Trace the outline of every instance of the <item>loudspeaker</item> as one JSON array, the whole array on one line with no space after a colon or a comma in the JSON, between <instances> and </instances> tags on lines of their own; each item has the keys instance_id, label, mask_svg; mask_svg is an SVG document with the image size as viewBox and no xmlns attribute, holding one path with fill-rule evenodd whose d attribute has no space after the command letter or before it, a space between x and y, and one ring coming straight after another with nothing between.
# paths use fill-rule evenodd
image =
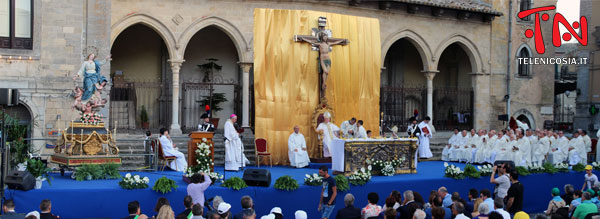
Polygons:
<instances>
[{"instance_id":1,"label":"loudspeaker","mask_svg":"<svg viewBox=\"0 0 600 219\"><path fill-rule=\"evenodd\" d=\"M34 177L27 171L9 171L7 175L6 176L6 183L10 189L17 189L27 191L33 189L35 185L36 181Z\"/></svg>"},{"instance_id":2,"label":"loudspeaker","mask_svg":"<svg viewBox=\"0 0 600 219\"><path fill-rule=\"evenodd\" d=\"M246 169L243 174L243 179L246 183L247 185L252 186L260 186L269 187L271 182L271 175L268 169Z\"/></svg>"},{"instance_id":3,"label":"loudspeaker","mask_svg":"<svg viewBox=\"0 0 600 219\"><path fill-rule=\"evenodd\" d=\"M11 106L13 106L18 105L19 101L19 93L17 89L13 89L4 88L0 89L0 105Z\"/></svg>"},{"instance_id":4,"label":"loudspeaker","mask_svg":"<svg viewBox=\"0 0 600 219\"><path fill-rule=\"evenodd\" d=\"M508 114L501 114L503 115L498 115L498 120L501 121L508 121L509 119Z\"/></svg>"}]
</instances>

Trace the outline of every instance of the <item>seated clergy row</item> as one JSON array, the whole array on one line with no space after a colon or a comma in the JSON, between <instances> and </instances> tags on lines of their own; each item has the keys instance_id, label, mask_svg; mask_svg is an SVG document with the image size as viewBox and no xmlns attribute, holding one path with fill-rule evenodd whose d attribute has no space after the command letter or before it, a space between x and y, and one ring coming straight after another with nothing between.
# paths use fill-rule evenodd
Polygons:
<instances>
[{"instance_id":1,"label":"seated clergy row","mask_svg":"<svg viewBox=\"0 0 600 219\"><path fill-rule=\"evenodd\" d=\"M587 164L587 153L591 151L591 140L586 131L579 130L573 134L573 138L569 140L561 130L556 134L551 130L536 130L535 133L529 129L524 135L522 129L510 130L491 131L481 130L477 132L473 129L468 133L465 129L460 133L458 129L454 129L454 134L449 140L447 145L442 152L442 160L447 161L455 161L471 163L493 163L497 160L511 160L518 166L529 166L534 164L541 165L547 161L554 164L568 161L569 165L574 165L578 163Z\"/></svg>"}]
</instances>

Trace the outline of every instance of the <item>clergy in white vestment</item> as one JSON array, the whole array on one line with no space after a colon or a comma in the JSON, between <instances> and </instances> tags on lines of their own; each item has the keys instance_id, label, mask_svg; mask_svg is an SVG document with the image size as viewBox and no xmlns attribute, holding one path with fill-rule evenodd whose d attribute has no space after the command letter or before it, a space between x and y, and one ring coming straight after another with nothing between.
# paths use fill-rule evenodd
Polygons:
<instances>
[{"instance_id":1,"label":"clergy in white vestment","mask_svg":"<svg viewBox=\"0 0 600 219\"><path fill-rule=\"evenodd\" d=\"M546 137L543 132L539 132L538 135L539 139L535 147L533 147L532 159L532 163L540 166L543 164L550 149L550 139L547 135Z\"/></svg>"},{"instance_id":2,"label":"clergy in white vestment","mask_svg":"<svg viewBox=\"0 0 600 219\"><path fill-rule=\"evenodd\" d=\"M455 143L458 137L460 137L460 133L458 128L454 128L454 133L450 138L448 141L448 143L444 148L442 152L442 158L440 158L444 161L450 161L449 156L450 156L450 152L452 149L454 144L455 145L457 144Z\"/></svg>"},{"instance_id":3,"label":"clergy in white vestment","mask_svg":"<svg viewBox=\"0 0 600 219\"><path fill-rule=\"evenodd\" d=\"M475 154L474 163L480 163L489 162L489 158L491 155L491 151L496 138L495 133L494 135L494 130L488 131L488 135L483 138L481 143L478 147L477 151Z\"/></svg>"},{"instance_id":4,"label":"clergy in white vestment","mask_svg":"<svg viewBox=\"0 0 600 219\"><path fill-rule=\"evenodd\" d=\"M307 148L304 135L299 132L300 129L298 125L294 126L294 132L289 136L288 141L288 154L290 161L291 166L298 168L302 168L309 165L310 160L307 152Z\"/></svg>"},{"instance_id":5,"label":"clergy in white vestment","mask_svg":"<svg viewBox=\"0 0 600 219\"><path fill-rule=\"evenodd\" d=\"M449 157L450 161L459 161L464 151L465 151L464 146L466 146L468 142L469 138L466 130L463 130L460 136L456 138L455 143L457 145L453 145L449 152Z\"/></svg>"},{"instance_id":6,"label":"clergy in white vestment","mask_svg":"<svg viewBox=\"0 0 600 219\"><path fill-rule=\"evenodd\" d=\"M459 154L459 161L463 161L467 162L467 163L471 161L471 157L473 146L474 145L479 141L479 137L475 129L471 129L470 133L469 134L469 138L467 141L466 145L463 146L463 150L461 154L460 156Z\"/></svg>"},{"instance_id":7,"label":"clergy in white vestment","mask_svg":"<svg viewBox=\"0 0 600 219\"><path fill-rule=\"evenodd\" d=\"M187 168L187 162L185 156L182 152L178 151L177 147L174 145L172 139L170 138L168 130L165 128L161 128L160 131L160 136L159 141L161 145L164 156L175 156L176 160L172 161L168 164L170 169L175 170L181 172L185 172Z\"/></svg>"},{"instance_id":8,"label":"clergy in white vestment","mask_svg":"<svg viewBox=\"0 0 600 219\"><path fill-rule=\"evenodd\" d=\"M358 130L355 136L355 138L362 139L368 139L367 132L363 125L363 121L362 120L358 120L357 124L357 128Z\"/></svg>"},{"instance_id":9,"label":"clergy in white vestment","mask_svg":"<svg viewBox=\"0 0 600 219\"><path fill-rule=\"evenodd\" d=\"M517 125L520 129L524 131L529 130L529 128L528 124L522 121L516 120Z\"/></svg>"},{"instance_id":10,"label":"clergy in white vestment","mask_svg":"<svg viewBox=\"0 0 600 219\"><path fill-rule=\"evenodd\" d=\"M347 120L341 123L340 129L342 130L342 137L345 138L354 138L358 131L356 123L357 122L356 118L352 118L349 120Z\"/></svg>"},{"instance_id":11,"label":"clergy in white vestment","mask_svg":"<svg viewBox=\"0 0 600 219\"><path fill-rule=\"evenodd\" d=\"M331 157L330 149L329 148L332 142L332 140L338 138L340 129L334 124L331 121L330 123L331 115L329 112L325 112L324 115L324 121L318 125L317 130L317 131L322 133L323 152L323 156L326 157Z\"/></svg>"},{"instance_id":12,"label":"clergy in white vestment","mask_svg":"<svg viewBox=\"0 0 600 219\"><path fill-rule=\"evenodd\" d=\"M500 130L497 135L498 136L496 141L494 144L494 149L492 163L498 160L512 160L511 143L510 139L509 139L508 135L505 135L505 131L504 130Z\"/></svg>"},{"instance_id":13,"label":"clergy in white vestment","mask_svg":"<svg viewBox=\"0 0 600 219\"><path fill-rule=\"evenodd\" d=\"M586 152L587 153L591 152L592 146L591 138L589 136L585 130L581 130L580 132L580 136L581 136L585 146Z\"/></svg>"},{"instance_id":14,"label":"clergy in white vestment","mask_svg":"<svg viewBox=\"0 0 600 219\"><path fill-rule=\"evenodd\" d=\"M238 171L240 167L244 167L249 161L243 153L243 145L238 132L237 131L234 126L234 124L237 120L237 116L233 113L226 122L224 126L225 148L225 170L234 171Z\"/></svg>"},{"instance_id":15,"label":"clergy in white vestment","mask_svg":"<svg viewBox=\"0 0 600 219\"><path fill-rule=\"evenodd\" d=\"M432 153L430 149L429 141L432 137L432 130L429 125L428 123L430 122L430 117L426 116L424 119L418 126L421 133L419 137L419 143L418 154L419 158L425 158L427 159L433 157Z\"/></svg>"},{"instance_id":16,"label":"clergy in white vestment","mask_svg":"<svg viewBox=\"0 0 600 219\"><path fill-rule=\"evenodd\" d=\"M485 153L484 158L485 156L485 161L483 161L489 163L493 163L493 162L495 158L495 144L498 138L497 133L495 130L491 130L488 134L488 139L486 144L487 146L487 150Z\"/></svg>"},{"instance_id":17,"label":"clergy in white vestment","mask_svg":"<svg viewBox=\"0 0 600 219\"><path fill-rule=\"evenodd\" d=\"M563 131L559 131L558 136L559 138L554 141L551 145L551 151L550 149L548 160L553 164L561 163L565 161L568 157L568 151L569 141L564 135Z\"/></svg>"},{"instance_id":18,"label":"clergy in white vestment","mask_svg":"<svg viewBox=\"0 0 600 219\"><path fill-rule=\"evenodd\" d=\"M573 133L573 138L569 141L568 152L568 157L569 165L575 165L579 163L584 164L586 164L586 156L587 152L585 150L585 145L582 138L577 131Z\"/></svg>"},{"instance_id":19,"label":"clergy in white vestment","mask_svg":"<svg viewBox=\"0 0 600 219\"><path fill-rule=\"evenodd\" d=\"M530 165L531 159L531 145L529 139L525 137L522 130L517 131L517 141L515 145L516 150L513 151L513 160L516 166L522 166L526 167Z\"/></svg>"}]
</instances>

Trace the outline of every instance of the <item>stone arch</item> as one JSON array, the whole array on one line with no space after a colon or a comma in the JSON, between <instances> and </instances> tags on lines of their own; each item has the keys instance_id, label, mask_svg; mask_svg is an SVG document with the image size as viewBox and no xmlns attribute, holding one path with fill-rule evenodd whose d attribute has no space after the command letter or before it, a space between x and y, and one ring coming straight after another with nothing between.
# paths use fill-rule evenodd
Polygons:
<instances>
[{"instance_id":1,"label":"stone arch","mask_svg":"<svg viewBox=\"0 0 600 219\"><path fill-rule=\"evenodd\" d=\"M182 57L190 41L196 33L206 27L211 26L215 26L228 35L233 42L236 47L238 54L240 62L247 62L253 60L247 60L251 57L246 57L246 54L249 50L249 46L244 37L237 27L228 21L218 17L212 16L210 17L202 18L198 19L185 29L182 34L179 38L177 42L177 47L179 52Z\"/></svg>"},{"instance_id":2,"label":"stone arch","mask_svg":"<svg viewBox=\"0 0 600 219\"><path fill-rule=\"evenodd\" d=\"M471 64L472 72L470 73L484 73L483 66L482 58L480 52L472 41L465 37L461 35L455 34L442 41L442 42L437 48L435 52L435 56L433 56L433 61L434 61L433 65L436 69L438 68L439 60L442 54L448 46L452 45L453 43L457 43L465 52L469 58Z\"/></svg>"},{"instance_id":3,"label":"stone arch","mask_svg":"<svg viewBox=\"0 0 600 219\"><path fill-rule=\"evenodd\" d=\"M126 16L114 23L111 27L111 41L110 43L111 49L113 44L117 38L124 30L133 25L138 24L142 24L149 27L155 31L162 39L166 46L169 54L169 59L181 59L181 57L178 57L175 38L172 33L167 26L157 19L149 15L143 14L135 14Z\"/></svg>"},{"instance_id":4,"label":"stone arch","mask_svg":"<svg viewBox=\"0 0 600 219\"><path fill-rule=\"evenodd\" d=\"M512 116L516 119L517 119L521 116L524 116L529 121L529 125L528 123L530 129L535 130L536 128L536 122L535 117L531 112L526 109L518 109Z\"/></svg>"},{"instance_id":5,"label":"stone arch","mask_svg":"<svg viewBox=\"0 0 600 219\"><path fill-rule=\"evenodd\" d=\"M384 42L382 46L382 67L388 52L394 43L401 39L405 39L409 41L417 50L420 54L424 70L427 71L431 70L431 64L430 60L432 60L431 50L429 46L423 38L419 35L413 31L406 29L407 30L402 30L388 37Z\"/></svg>"}]
</instances>

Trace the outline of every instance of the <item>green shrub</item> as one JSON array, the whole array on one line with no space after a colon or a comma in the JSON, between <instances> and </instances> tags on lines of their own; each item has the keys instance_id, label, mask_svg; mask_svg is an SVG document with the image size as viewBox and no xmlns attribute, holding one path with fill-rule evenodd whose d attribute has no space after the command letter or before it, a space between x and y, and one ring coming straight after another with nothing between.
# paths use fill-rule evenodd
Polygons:
<instances>
[{"instance_id":1,"label":"green shrub","mask_svg":"<svg viewBox=\"0 0 600 219\"><path fill-rule=\"evenodd\" d=\"M517 165L516 170L520 176L526 176L530 174L529 170L525 167L521 166L518 166Z\"/></svg>"},{"instance_id":2,"label":"green shrub","mask_svg":"<svg viewBox=\"0 0 600 219\"><path fill-rule=\"evenodd\" d=\"M238 177L232 177L232 178L225 180L221 185L222 187L226 187L231 189L238 190L248 187L244 180Z\"/></svg>"},{"instance_id":3,"label":"green shrub","mask_svg":"<svg viewBox=\"0 0 600 219\"><path fill-rule=\"evenodd\" d=\"M49 185L51 185L51 180L48 174L51 170L43 161L36 159L28 159L27 162L27 171L31 173L32 174L34 178L40 177L43 179L47 179Z\"/></svg>"},{"instance_id":4,"label":"green shrub","mask_svg":"<svg viewBox=\"0 0 600 219\"><path fill-rule=\"evenodd\" d=\"M558 172L558 171L554 166L553 164L549 163L544 163L543 166L546 173L554 174Z\"/></svg>"},{"instance_id":5,"label":"green shrub","mask_svg":"<svg viewBox=\"0 0 600 219\"><path fill-rule=\"evenodd\" d=\"M340 174L334 177L334 178L336 182L337 190L344 192L349 190L349 182L347 178L342 174Z\"/></svg>"},{"instance_id":6,"label":"green shrub","mask_svg":"<svg viewBox=\"0 0 600 219\"><path fill-rule=\"evenodd\" d=\"M174 189L178 188L175 181L167 178L168 177L163 176L156 181L152 189L153 190L157 192L160 192L164 194L171 192L172 189Z\"/></svg>"},{"instance_id":7,"label":"green shrub","mask_svg":"<svg viewBox=\"0 0 600 219\"><path fill-rule=\"evenodd\" d=\"M464 174L466 177L475 178L480 178L480 173L473 165L469 164L467 164L464 169Z\"/></svg>"},{"instance_id":8,"label":"green shrub","mask_svg":"<svg viewBox=\"0 0 600 219\"><path fill-rule=\"evenodd\" d=\"M293 191L299 188L299 184L298 184L297 180L293 179L292 177L288 175L285 175L277 179L274 185L274 188L282 190L291 191Z\"/></svg>"},{"instance_id":9,"label":"green shrub","mask_svg":"<svg viewBox=\"0 0 600 219\"><path fill-rule=\"evenodd\" d=\"M75 179L78 181L91 180L102 179L104 176L101 168L100 165L94 165L86 164L76 168L75 173Z\"/></svg>"},{"instance_id":10,"label":"green shrub","mask_svg":"<svg viewBox=\"0 0 600 219\"><path fill-rule=\"evenodd\" d=\"M585 165L584 165L580 163L577 164L573 166L572 165L572 170L577 172L581 172L585 171Z\"/></svg>"},{"instance_id":11,"label":"green shrub","mask_svg":"<svg viewBox=\"0 0 600 219\"><path fill-rule=\"evenodd\" d=\"M119 170L120 164L116 164L112 163L110 164L106 164L100 165L100 168L102 173L103 179L120 179L121 177Z\"/></svg>"}]
</instances>

